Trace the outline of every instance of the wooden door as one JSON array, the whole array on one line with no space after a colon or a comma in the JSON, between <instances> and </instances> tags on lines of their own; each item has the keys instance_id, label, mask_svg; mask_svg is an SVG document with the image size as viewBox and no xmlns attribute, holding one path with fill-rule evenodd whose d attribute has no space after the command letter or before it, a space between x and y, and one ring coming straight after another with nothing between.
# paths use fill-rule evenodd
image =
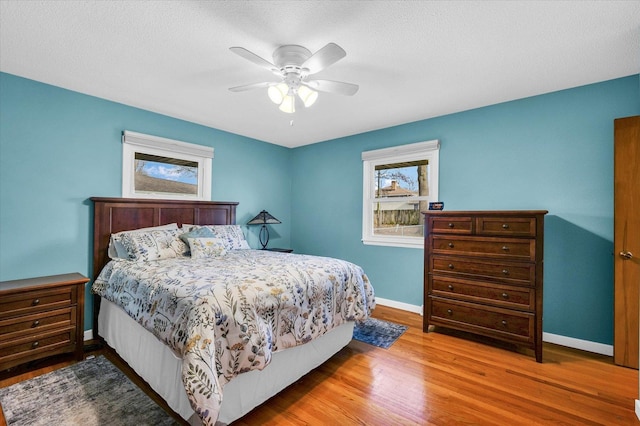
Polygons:
<instances>
[{"instance_id":1,"label":"wooden door","mask_svg":"<svg viewBox=\"0 0 640 426\"><path fill-rule=\"evenodd\" d=\"M615 119L614 124L614 277L614 360L616 364L638 369L639 363L639 330L640 266L640 116Z\"/></svg>"}]
</instances>

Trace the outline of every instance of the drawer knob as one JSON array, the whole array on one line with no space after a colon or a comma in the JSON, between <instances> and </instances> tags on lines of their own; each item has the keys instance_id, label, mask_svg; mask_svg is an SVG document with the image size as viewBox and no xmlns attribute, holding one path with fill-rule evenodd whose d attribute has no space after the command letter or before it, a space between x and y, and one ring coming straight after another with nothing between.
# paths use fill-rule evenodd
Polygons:
<instances>
[{"instance_id":1,"label":"drawer knob","mask_svg":"<svg viewBox=\"0 0 640 426\"><path fill-rule=\"evenodd\" d=\"M509 271L507 269L503 269L502 272L504 275L509 275Z\"/></svg>"},{"instance_id":2,"label":"drawer knob","mask_svg":"<svg viewBox=\"0 0 640 426\"><path fill-rule=\"evenodd\" d=\"M454 246L454 244L450 242L449 244L448 242L448 247L451 248L455 247Z\"/></svg>"},{"instance_id":3,"label":"drawer knob","mask_svg":"<svg viewBox=\"0 0 640 426\"><path fill-rule=\"evenodd\" d=\"M506 223L502 225L502 228L505 229L509 229L509 224Z\"/></svg>"},{"instance_id":4,"label":"drawer knob","mask_svg":"<svg viewBox=\"0 0 640 426\"><path fill-rule=\"evenodd\" d=\"M448 227L450 228L454 228L454 223L448 223Z\"/></svg>"},{"instance_id":5,"label":"drawer knob","mask_svg":"<svg viewBox=\"0 0 640 426\"><path fill-rule=\"evenodd\" d=\"M450 284L449 286L448 284L448 289L452 291L453 291L454 287Z\"/></svg>"},{"instance_id":6,"label":"drawer knob","mask_svg":"<svg viewBox=\"0 0 640 426\"><path fill-rule=\"evenodd\" d=\"M509 299L507 298L509 297L507 293L502 293L502 297L505 299Z\"/></svg>"},{"instance_id":7,"label":"drawer knob","mask_svg":"<svg viewBox=\"0 0 640 426\"><path fill-rule=\"evenodd\" d=\"M451 314L453 313L451 309L448 309L447 312L449 315L453 315Z\"/></svg>"},{"instance_id":8,"label":"drawer knob","mask_svg":"<svg viewBox=\"0 0 640 426\"><path fill-rule=\"evenodd\" d=\"M40 302L40 300L38 299L34 299L32 303L33 306L35 306L39 304Z\"/></svg>"},{"instance_id":9,"label":"drawer knob","mask_svg":"<svg viewBox=\"0 0 640 426\"><path fill-rule=\"evenodd\" d=\"M502 249L504 251L509 251L509 250L508 246L503 246Z\"/></svg>"},{"instance_id":10,"label":"drawer knob","mask_svg":"<svg viewBox=\"0 0 640 426\"><path fill-rule=\"evenodd\" d=\"M504 327L505 326L507 325L507 321L506 320L502 320L501 323Z\"/></svg>"},{"instance_id":11,"label":"drawer knob","mask_svg":"<svg viewBox=\"0 0 640 426\"><path fill-rule=\"evenodd\" d=\"M40 324L39 320L35 320L32 325L32 327L36 327L40 325Z\"/></svg>"},{"instance_id":12,"label":"drawer knob","mask_svg":"<svg viewBox=\"0 0 640 426\"><path fill-rule=\"evenodd\" d=\"M448 264L448 268L450 269L454 269L454 265L452 264Z\"/></svg>"},{"instance_id":13,"label":"drawer knob","mask_svg":"<svg viewBox=\"0 0 640 426\"><path fill-rule=\"evenodd\" d=\"M37 348L39 346L39 342L38 341L35 341L34 343L33 341L32 348Z\"/></svg>"}]
</instances>

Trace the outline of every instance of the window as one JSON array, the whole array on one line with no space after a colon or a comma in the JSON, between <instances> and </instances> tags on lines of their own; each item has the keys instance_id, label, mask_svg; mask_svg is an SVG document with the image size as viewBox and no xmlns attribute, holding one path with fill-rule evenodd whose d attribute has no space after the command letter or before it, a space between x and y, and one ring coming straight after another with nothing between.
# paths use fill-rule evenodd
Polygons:
<instances>
[{"instance_id":1,"label":"window","mask_svg":"<svg viewBox=\"0 0 640 426\"><path fill-rule=\"evenodd\" d=\"M127 131L123 131L123 183L122 196L126 198L146 198L211 200L211 175L213 152L213 148Z\"/></svg>"},{"instance_id":2,"label":"window","mask_svg":"<svg viewBox=\"0 0 640 426\"><path fill-rule=\"evenodd\" d=\"M363 235L362 239L364 244L422 248L424 243L423 238L423 216L420 212L428 210L428 202L438 201L438 176L439 140L423 142L377 150L362 152L363 168Z\"/></svg>"}]
</instances>

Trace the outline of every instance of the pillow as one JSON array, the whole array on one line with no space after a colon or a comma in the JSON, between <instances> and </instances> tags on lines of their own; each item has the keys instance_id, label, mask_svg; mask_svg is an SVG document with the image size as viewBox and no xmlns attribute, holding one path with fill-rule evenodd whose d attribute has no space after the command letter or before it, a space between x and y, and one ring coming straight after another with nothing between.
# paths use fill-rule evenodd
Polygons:
<instances>
[{"instance_id":1,"label":"pillow","mask_svg":"<svg viewBox=\"0 0 640 426\"><path fill-rule=\"evenodd\" d=\"M187 245L179 238L183 231L176 229L167 229L165 230L155 230L143 232L128 233L121 236L120 240L128 255L128 259L138 261L149 261L166 259L179 257L183 257L188 249Z\"/></svg>"},{"instance_id":2,"label":"pillow","mask_svg":"<svg viewBox=\"0 0 640 426\"><path fill-rule=\"evenodd\" d=\"M188 244L188 238L213 238L217 235L210 229L205 227L194 227L188 232L181 234L180 237L184 242ZM184 232L184 227L183 230Z\"/></svg>"},{"instance_id":3,"label":"pillow","mask_svg":"<svg viewBox=\"0 0 640 426\"><path fill-rule=\"evenodd\" d=\"M188 238L188 241L191 252L191 257L194 259L223 256L227 251L225 243L222 239L214 238Z\"/></svg>"},{"instance_id":4,"label":"pillow","mask_svg":"<svg viewBox=\"0 0 640 426\"><path fill-rule=\"evenodd\" d=\"M241 250L250 249L250 248L241 229L240 225L205 225L194 227L197 229L202 228L206 228L210 230L215 234L215 238L223 240L227 250Z\"/></svg>"},{"instance_id":5,"label":"pillow","mask_svg":"<svg viewBox=\"0 0 640 426\"><path fill-rule=\"evenodd\" d=\"M170 224L153 227L141 228L133 230L127 231L123 231L111 235L109 244L108 249L108 256L112 259L120 258L125 259L129 259L129 256L126 250L122 245L120 241L121 237L126 234L134 233L139 232L144 232L153 230L178 229L177 223Z\"/></svg>"}]
</instances>

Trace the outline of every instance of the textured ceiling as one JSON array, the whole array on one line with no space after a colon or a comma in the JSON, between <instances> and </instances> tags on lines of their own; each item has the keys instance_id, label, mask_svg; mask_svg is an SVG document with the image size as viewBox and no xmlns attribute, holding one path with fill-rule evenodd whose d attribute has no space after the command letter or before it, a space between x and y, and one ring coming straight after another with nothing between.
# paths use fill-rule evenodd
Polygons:
<instances>
[{"instance_id":1,"label":"textured ceiling","mask_svg":"<svg viewBox=\"0 0 640 426\"><path fill-rule=\"evenodd\" d=\"M640 1L466 1L462 2L398 1L26 1L0 0L0 70L35 80L288 147L299 146L488 105L640 73ZM333 41L345 49L348 56L319 73L315 77L360 84L360 91L352 97L321 93L316 104L307 109L301 107L292 115L283 113L269 100L264 89L238 93L229 92L229 87L274 79L272 73L230 52L228 47L241 46L268 60L279 45L299 44L314 52Z\"/></svg>"}]
</instances>

